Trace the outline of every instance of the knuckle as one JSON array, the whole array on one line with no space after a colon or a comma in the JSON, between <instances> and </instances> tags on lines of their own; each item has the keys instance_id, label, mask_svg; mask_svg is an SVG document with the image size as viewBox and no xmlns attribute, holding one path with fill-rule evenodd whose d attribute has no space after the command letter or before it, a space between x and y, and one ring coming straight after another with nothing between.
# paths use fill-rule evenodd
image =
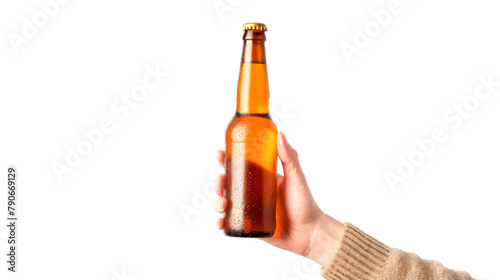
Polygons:
<instances>
[{"instance_id":1,"label":"knuckle","mask_svg":"<svg viewBox=\"0 0 500 280\"><path fill-rule=\"evenodd\" d=\"M298 152L294 149L292 147L291 152L291 154L293 161L298 161Z\"/></svg>"}]
</instances>

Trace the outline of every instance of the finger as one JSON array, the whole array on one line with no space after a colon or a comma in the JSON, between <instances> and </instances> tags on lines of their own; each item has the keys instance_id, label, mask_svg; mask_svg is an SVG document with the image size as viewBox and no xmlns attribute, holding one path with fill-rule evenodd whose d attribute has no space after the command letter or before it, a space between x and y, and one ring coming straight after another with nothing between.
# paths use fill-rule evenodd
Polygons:
<instances>
[{"instance_id":1,"label":"finger","mask_svg":"<svg viewBox=\"0 0 500 280\"><path fill-rule=\"evenodd\" d=\"M215 211L219 213L223 213L226 210L227 206L227 201L225 198L221 197L215 197L213 201L212 206Z\"/></svg>"},{"instance_id":2,"label":"finger","mask_svg":"<svg viewBox=\"0 0 500 280\"><path fill-rule=\"evenodd\" d=\"M215 192L217 195L222 197L223 195L223 190L225 185L226 175L224 174L218 174L215 179L214 182L214 188Z\"/></svg>"},{"instance_id":3,"label":"finger","mask_svg":"<svg viewBox=\"0 0 500 280\"><path fill-rule=\"evenodd\" d=\"M280 131L278 135L278 139L277 144L278 155L282 163L284 174L285 177L289 177L295 179L303 179L304 176L299 163L297 151L291 147L284 134Z\"/></svg>"},{"instance_id":4,"label":"finger","mask_svg":"<svg viewBox=\"0 0 500 280\"><path fill-rule=\"evenodd\" d=\"M221 167L224 167L225 156L225 152L221 150L217 150L216 153L217 162L218 162Z\"/></svg>"},{"instance_id":5,"label":"finger","mask_svg":"<svg viewBox=\"0 0 500 280\"><path fill-rule=\"evenodd\" d=\"M216 222L216 225L218 229L222 229L223 227L223 218L218 218Z\"/></svg>"}]
</instances>

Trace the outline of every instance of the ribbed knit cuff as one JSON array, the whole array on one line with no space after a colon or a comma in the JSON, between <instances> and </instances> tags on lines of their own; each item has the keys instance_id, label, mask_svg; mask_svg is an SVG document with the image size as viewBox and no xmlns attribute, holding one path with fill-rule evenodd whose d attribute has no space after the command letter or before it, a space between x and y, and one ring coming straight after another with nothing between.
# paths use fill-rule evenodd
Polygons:
<instances>
[{"instance_id":1,"label":"ribbed knit cuff","mask_svg":"<svg viewBox=\"0 0 500 280\"><path fill-rule=\"evenodd\" d=\"M331 260L330 265L321 269L321 275L327 279L355 280L370 279L377 279L386 264L390 252L390 248L349 223L345 223L342 235L338 246Z\"/></svg>"}]
</instances>

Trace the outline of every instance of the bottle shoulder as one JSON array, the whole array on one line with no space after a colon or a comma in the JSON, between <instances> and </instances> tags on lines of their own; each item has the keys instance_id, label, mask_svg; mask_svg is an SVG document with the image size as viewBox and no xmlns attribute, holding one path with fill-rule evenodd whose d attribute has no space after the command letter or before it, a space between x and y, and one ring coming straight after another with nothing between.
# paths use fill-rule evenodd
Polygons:
<instances>
[{"instance_id":1,"label":"bottle shoulder","mask_svg":"<svg viewBox=\"0 0 500 280\"><path fill-rule=\"evenodd\" d=\"M242 114L236 113L229 123L227 127L228 130L238 127L244 127L248 129L255 129L259 130L264 128L273 130L277 132L277 128L275 124L271 118L269 114Z\"/></svg>"},{"instance_id":2,"label":"bottle shoulder","mask_svg":"<svg viewBox=\"0 0 500 280\"><path fill-rule=\"evenodd\" d=\"M270 117L271 116L249 115L240 115L236 114L229 123L227 127L226 134L227 140L238 141L247 141L255 137L261 138L263 134L267 136L266 137L274 135L274 137L276 136L278 131L276 126Z\"/></svg>"}]
</instances>

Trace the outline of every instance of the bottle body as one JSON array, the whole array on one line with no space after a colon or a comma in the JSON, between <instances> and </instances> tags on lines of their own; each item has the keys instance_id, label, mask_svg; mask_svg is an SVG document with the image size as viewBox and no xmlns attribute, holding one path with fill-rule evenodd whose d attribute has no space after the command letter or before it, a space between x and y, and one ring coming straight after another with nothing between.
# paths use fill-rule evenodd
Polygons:
<instances>
[{"instance_id":1,"label":"bottle body","mask_svg":"<svg viewBox=\"0 0 500 280\"><path fill-rule=\"evenodd\" d=\"M277 129L269 114L269 95L264 44L265 39L264 30L246 30L243 38L244 44L238 85L237 108L236 113L226 129L226 156L225 160L226 178L226 184L224 188L224 196L228 202L224 218L223 227L225 234L229 236L246 237L272 237L276 227L276 203L277 181L276 173L277 157Z\"/></svg>"},{"instance_id":2,"label":"bottle body","mask_svg":"<svg viewBox=\"0 0 500 280\"><path fill-rule=\"evenodd\" d=\"M276 199L277 179L276 174L277 152L276 148L277 136L277 128L270 118L265 116L235 115L228 127L226 134L226 157L225 161L226 177L226 185L224 190L228 205L224 219L225 235L243 237L273 237L276 225Z\"/></svg>"}]
</instances>

